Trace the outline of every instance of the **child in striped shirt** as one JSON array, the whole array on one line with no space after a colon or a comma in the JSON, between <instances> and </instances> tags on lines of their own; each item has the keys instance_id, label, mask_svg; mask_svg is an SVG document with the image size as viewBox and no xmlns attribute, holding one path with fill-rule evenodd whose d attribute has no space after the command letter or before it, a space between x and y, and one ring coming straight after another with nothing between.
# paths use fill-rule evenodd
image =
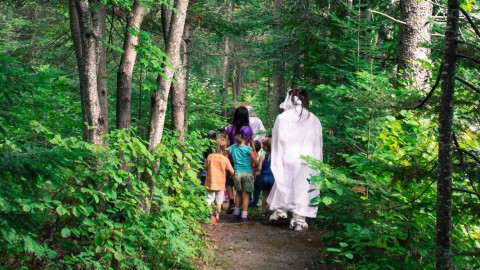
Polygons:
<instances>
[{"instance_id":1,"label":"child in striped shirt","mask_svg":"<svg viewBox=\"0 0 480 270\"><path fill-rule=\"evenodd\" d=\"M204 166L207 170L207 174L205 183L206 191L206 200L209 206L214 200L216 203L216 209L215 214L211 214L212 223L216 224L215 223L219 220L221 208L224 200L224 194L226 179L226 171L229 171L231 175L234 175L234 171L232 166L228 158L226 157L227 153L227 140L223 138L216 138L216 146L215 153L209 154L205 162Z\"/></svg>"}]
</instances>

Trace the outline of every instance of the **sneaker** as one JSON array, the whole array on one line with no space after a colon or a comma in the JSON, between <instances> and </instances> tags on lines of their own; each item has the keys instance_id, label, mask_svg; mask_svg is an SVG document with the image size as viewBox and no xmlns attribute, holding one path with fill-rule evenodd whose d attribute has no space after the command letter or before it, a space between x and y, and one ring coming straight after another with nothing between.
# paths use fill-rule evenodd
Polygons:
<instances>
[{"instance_id":1,"label":"sneaker","mask_svg":"<svg viewBox=\"0 0 480 270\"><path fill-rule=\"evenodd\" d=\"M287 213L282 211L281 212L277 210L275 210L271 216L270 215L269 221L276 221L281 218L283 219L287 218Z\"/></svg>"},{"instance_id":2,"label":"sneaker","mask_svg":"<svg viewBox=\"0 0 480 270\"><path fill-rule=\"evenodd\" d=\"M305 221L299 220L297 220L293 218L292 219L290 222L289 227L290 229L298 232L302 232L307 230L308 229L308 225Z\"/></svg>"},{"instance_id":3,"label":"sneaker","mask_svg":"<svg viewBox=\"0 0 480 270\"><path fill-rule=\"evenodd\" d=\"M248 218L241 218L241 222L248 222L249 221Z\"/></svg>"},{"instance_id":4,"label":"sneaker","mask_svg":"<svg viewBox=\"0 0 480 270\"><path fill-rule=\"evenodd\" d=\"M241 219L240 215L233 215L233 218L236 220L241 220Z\"/></svg>"},{"instance_id":5,"label":"sneaker","mask_svg":"<svg viewBox=\"0 0 480 270\"><path fill-rule=\"evenodd\" d=\"M233 213L235 208L235 204L231 203L230 203L226 212L227 214L231 214Z\"/></svg>"},{"instance_id":6,"label":"sneaker","mask_svg":"<svg viewBox=\"0 0 480 270\"><path fill-rule=\"evenodd\" d=\"M308 224L304 223L305 224L296 224L293 229L295 231L299 232L303 232L307 230L308 228Z\"/></svg>"}]
</instances>

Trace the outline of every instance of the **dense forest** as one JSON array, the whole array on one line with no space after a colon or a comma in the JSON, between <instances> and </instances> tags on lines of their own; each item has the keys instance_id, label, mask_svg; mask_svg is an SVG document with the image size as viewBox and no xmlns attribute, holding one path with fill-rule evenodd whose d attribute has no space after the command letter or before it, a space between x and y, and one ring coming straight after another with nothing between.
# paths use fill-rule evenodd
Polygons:
<instances>
[{"instance_id":1,"label":"dense forest","mask_svg":"<svg viewBox=\"0 0 480 270\"><path fill-rule=\"evenodd\" d=\"M349 269L480 269L480 29L480 8L476 0L266 0L68 0L4 0L0 7L0 269L196 269L195 262L210 257L202 224L209 222L209 209L203 199L204 189L197 176L203 161L202 153L214 143L205 137L208 131L227 126L235 106L249 103L270 132L287 90L295 86L304 86L311 95L311 112L318 116L323 126L324 160L304 159L319 173L311 179L322 193L310 203L319 205L319 216L310 222L320 231L327 248L317 257L321 263L342 265Z\"/></svg>"}]
</instances>

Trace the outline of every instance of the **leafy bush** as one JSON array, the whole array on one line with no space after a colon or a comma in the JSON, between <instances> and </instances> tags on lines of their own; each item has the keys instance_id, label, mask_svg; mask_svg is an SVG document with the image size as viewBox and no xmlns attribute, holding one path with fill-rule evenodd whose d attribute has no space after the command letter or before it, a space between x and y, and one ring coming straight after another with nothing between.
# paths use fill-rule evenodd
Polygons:
<instances>
[{"instance_id":1,"label":"leafy bush","mask_svg":"<svg viewBox=\"0 0 480 270\"><path fill-rule=\"evenodd\" d=\"M198 221L209 217L204 200L199 200L203 190L196 176L202 146L209 142L191 134L191 141L181 144L168 134L155 154L149 153L145 143L130 130L124 130L113 132L107 136L108 146L102 147L86 143L75 137L63 138L35 122L32 128L37 131L37 141L28 147L18 145L10 140L0 144L0 168L2 181L0 191L0 264L13 268L19 268L27 265L33 268L90 268L101 269L120 268L150 269L189 268L193 259L205 255L202 229ZM150 194L147 185L140 179L143 172L153 176L156 188L153 198L153 207L150 214L144 214L143 209ZM158 175L151 170L158 159L161 165Z\"/></svg>"}]
</instances>

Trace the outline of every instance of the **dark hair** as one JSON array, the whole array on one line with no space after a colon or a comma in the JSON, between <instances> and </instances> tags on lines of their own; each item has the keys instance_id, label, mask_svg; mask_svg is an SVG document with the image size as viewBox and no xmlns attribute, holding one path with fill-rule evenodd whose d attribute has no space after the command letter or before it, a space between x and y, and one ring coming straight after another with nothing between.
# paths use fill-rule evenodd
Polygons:
<instances>
[{"instance_id":1,"label":"dark hair","mask_svg":"<svg viewBox=\"0 0 480 270\"><path fill-rule=\"evenodd\" d=\"M209 130L207 134L207 138L215 140L217 137L217 135L215 131L213 130Z\"/></svg>"},{"instance_id":2,"label":"dark hair","mask_svg":"<svg viewBox=\"0 0 480 270\"><path fill-rule=\"evenodd\" d=\"M262 147L262 145L260 141L256 140L254 141L255 147L255 149L258 153Z\"/></svg>"},{"instance_id":3,"label":"dark hair","mask_svg":"<svg viewBox=\"0 0 480 270\"><path fill-rule=\"evenodd\" d=\"M234 116L232 122L233 129L235 130L235 133L238 133L242 126L249 126L249 114L247 108L244 106L239 106L235 111Z\"/></svg>"},{"instance_id":4,"label":"dark hair","mask_svg":"<svg viewBox=\"0 0 480 270\"><path fill-rule=\"evenodd\" d=\"M295 103L295 101L294 97L296 97L301 101L302 105L302 110L299 116L301 116L303 113L303 109L308 109L309 107L309 103L310 101L308 92L302 87L297 87L290 89L288 92L289 95L291 95L291 102L294 103Z\"/></svg>"}]
</instances>

